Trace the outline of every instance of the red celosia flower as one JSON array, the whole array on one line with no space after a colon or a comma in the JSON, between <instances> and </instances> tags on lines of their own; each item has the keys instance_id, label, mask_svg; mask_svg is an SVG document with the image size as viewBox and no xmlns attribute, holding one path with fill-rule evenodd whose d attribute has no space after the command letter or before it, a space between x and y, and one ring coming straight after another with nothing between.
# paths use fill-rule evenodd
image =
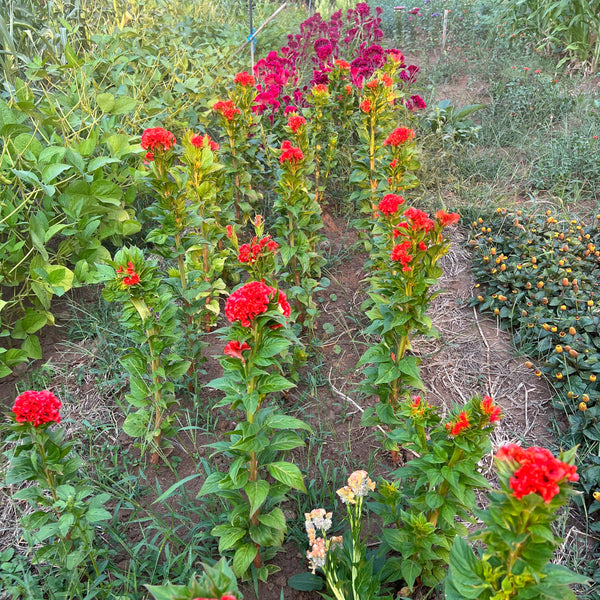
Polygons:
<instances>
[{"instance_id":1,"label":"red celosia flower","mask_svg":"<svg viewBox=\"0 0 600 600\"><path fill-rule=\"evenodd\" d=\"M445 424L446 428L452 436L456 436L464 429L468 428L470 424L468 420L468 415L464 411L460 413L456 422L449 422Z\"/></svg>"},{"instance_id":2,"label":"red celosia flower","mask_svg":"<svg viewBox=\"0 0 600 600\"><path fill-rule=\"evenodd\" d=\"M117 274L119 275L125 272L127 273L127 276L122 279L123 283L127 286L138 284L140 280L139 275L135 271L135 266L133 262L129 261L126 269L124 270L122 266L118 267L116 270Z\"/></svg>"},{"instance_id":3,"label":"red celosia flower","mask_svg":"<svg viewBox=\"0 0 600 600\"><path fill-rule=\"evenodd\" d=\"M208 134L203 135L194 135L190 140L192 145L198 148L206 147L210 148L212 152L219 150L219 144L212 140Z\"/></svg>"},{"instance_id":4,"label":"red celosia flower","mask_svg":"<svg viewBox=\"0 0 600 600\"><path fill-rule=\"evenodd\" d=\"M393 194L386 194L378 204L378 209L382 212L387 216L391 216L392 214L396 213L399 207L404 203L404 199L401 195Z\"/></svg>"},{"instance_id":5,"label":"red celosia flower","mask_svg":"<svg viewBox=\"0 0 600 600\"><path fill-rule=\"evenodd\" d=\"M493 404L493 399L488 396L484 396L483 400L481 404L481 409L484 414L488 415L490 424L494 422L499 421L500 415L501 410L499 406Z\"/></svg>"},{"instance_id":6,"label":"red celosia flower","mask_svg":"<svg viewBox=\"0 0 600 600\"><path fill-rule=\"evenodd\" d=\"M280 311L284 316L288 317L292 311L284 293L269 286L262 282L256 281L251 281L232 293L227 300L225 306L225 315L230 322L240 321L242 327L250 327L254 318L266 312L269 306L269 302L274 298L276 292Z\"/></svg>"},{"instance_id":7,"label":"red celosia flower","mask_svg":"<svg viewBox=\"0 0 600 600\"><path fill-rule=\"evenodd\" d=\"M16 398L12 410L15 415L16 422L21 423L29 422L36 428L43 424L53 422L60 423L61 419L59 411L62 406L61 401L53 394L47 390L41 391L26 391Z\"/></svg>"},{"instance_id":8,"label":"red celosia flower","mask_svg":"<svg viewBox=\"0 0 600 600\"><path fill-rule=\"evenodd\" d=\"M398 165L398 161L397 158L394 158L390 163L389 165L392 169L396 167Z\"/></svg>"},{"instance_id":9,"label":"red celosia flower","mask_svg":"<svg viewBox=\"0 0 600 600\"><path fill-rule=\"evenodd\" d=\"M385 87L390 87L393 85L393 81L391 77L387 74L384 74L381 81L382 81Z\"/></svg>"},{"instance_id":10,"label":"red celosia flower","mask_svg":"<svg viewBox=\"0 0 600 600\"><path fill-rule=\"evenodd\" d=\"M407 240L401 244L397 244L393 249L391 253L390 258L392 261L399 262L403 265L403 271L407 272L412 270L408 265L413 257L406 252L411 247L411 242Z\"/></svg>"},{"instance_id":11,"label":"red celosia flower","mask_svg":"<svg viewBox=\"0 0 600 600\"><path fill-rule=\"evenodd\" d=\"M250 346L244 341L241 345L239 341L233 340L226 345L224 349L224 354L237 358L245 362L242 353L245 350L251 350Z\"/></svg>"},{"instance_id":12,"label":"red celosia flower","mask_svg":"<svg viewBox=\"0 0 600 600\"><path fill-rule=\"evenodd\" d=\"M543 497L545 503L549 503L560 491L559 483L565 480L576 482L579 478L576 472L576 466L567 464L555 458L549 450L539 447L524 449L514 444L510 444L499 449L495 457L501 460L510 460L518 463L519 467L510 479L509 484L514 496L519 500L531 493L537 493Z\"/></svg>"},{"instance_id":13,"label":"red celosia flower","mask_svg":"<svg viewBox=\"0 0 600 600\"><path fill-rule=\"evenodd\" d=\"M346 85L345 88L347 94L350 95L352 94L352 86L350 85Z\"/></svg>"},{"instance_id":14,"label":"red celosia flower","mask_svg":"<svg viewBox=\"0 0 600 600\"><path fill-rule=\"evenodd\" d=\"M433 221L428 217L427 213L411 207L405 211L404 216L412 220L414 230L423 230L427 232L433 229L434 225Z\"/></svg>"},{"instance_id":15,"label":"red celosia flower","mask_svg":"<svg viewBox=\"0 0 600 600\"><path fill-rule=\"evenodd\" d=\"M302 116L295 114L290 116L288 120L288 127L295 133L297 133L298 129L306 124L306 119Z\"/></svg>"},{"instance_id":16,"label":"red celosia flower","mask_svg":"<svg viewBox=\"0 0 600 600\"><path fill-rule=\"evenodd\" d=\"M225 101L220 101L216 102L213 106L213 110L214 110L225 118L226 120L231 121L234 119L237 114L241 114L240 108L237 108L232 100L227 100Z\"/></svg>"},{"instance_id":17,"label":"red celosia flower","mask_svg":"<svg viewBox=\"0 0 600 600\"><path fill-rule=\"evenodd\" d=\"M261 255L264 248L266 247L269 252L275 252L279 247L277 243L268 236L266 236L259 241L254 237L251 244L243 244L239 249L238 260L243 263L249 263L251 264L257 260Z\"/></svg>"},{"instance_id":18,"label":"red celosia flower","mask_svg":"<svg viewBox=\"0 0 600 600\"><path fill-rule=\"evenodd\" d=\"M376 79L367 83L365 87L370 89L374 89L378 87L379 81Z\"/></svg>"},{"instance_id":19,"label":"red celosia flower","mask_svg":"<svg viewBox=\"0 0 600 600\"><path fill-rule=\"evenodd\" d=\"M426 251L427 249L427 245L422 241L418 243L418 248L423 251Z\"/></svg>"},{"instance_id":20,"label":"red celosia flower","mask_svg":"<svg viewBox=\"0 0 600 600\"><path fill-rule=\"evenodd\" d=\"M304 155L299 147L293 147L290 141L286 140L282 142L282 153L280 157L280 162L282 165L285 161L295 164L304 159Z\"/></svg>"},{"instance_id":21,"label":"red celosia flower","mask_svg":"<svg viewBox=\"0 0 600 600\"><path fill-rule=\"evenodd\" d=\"M443 227L449 226L458 222L461 216L457 213L447 213L443 210L439 210L436 214L436 218L440 221Z\"/></svg>"},{"instance_id":22,"label":"red celosia flower","mask_svg":"<svg viewBox=\"0 0 600 600\"><path fill-rule=\"evenodd\" d=\"M123 279L123 284L127 285L128 286L134 285L140 282L139 274L135 273L134 272L131 276L125 277Z\"/></svg>"},{"instance_id":23,"label":"red celosia flower","mask_svg":"<svg viewBox=\"0 0 600 600\"><path fill-rule=\"evenodd\" d=\"M415 133L413 129L402 126L393 131L384 142L384 146L390 145L395 147L406 142L409 142L413 140L415 136Z\"/></svg>"},{"instance_id":24,"label":"red celosia flower","mask_svg":"<svg viewBox=\"0 0 600 600\"><path fill-rule=\"evenodd\" d=\"M226 228L226 234L228 238L232 238L233 234L233 226L231 225L227 225Z\"/></svg>"},{"instance_id":25,"label":"red celosia flower","mask_svg":"<svg viewBox=\"0 0 600 600\"><path fill-rule=\"evenodd\" d=\"M360 109L365 113L369 113L371 109L371 102L369 99L365 99L360 105Z\"/></svg>"},{"instance_id":26,"label":"red celosia flower","mask_svg":"<svg viewBox=\"0 0 600 600\"><path fill-rule=\"evenodd\" d=\"M222 595L221 600L236 600L236 598L232 595Z\"/></svg>"},{"instance_id":27,"label":"red celosia flower","mask_svg":"<svg viewBox=\"0 0 600 600\"><path fill-rule=\"evenodd\" d=\"M234 79L234 82L243 86L255 86L255 80L254 76L245 71L237 74Z\"/></svg>"},{"instance_id":28,"label":"red celosia flower","mask_svg":"<svg viewBox=\"0 0 600 600\"><path fill-rule=\"evenodd\" d=\"M319 95L323 95L327 93L328 91L328 86L325 84L317 84L312 88L312 92L315 96Z\"/></svg>"},{"instance_id":29,"label":"red celosia flower","mask_svg":"<svg viewBox=\"0 0 600 600\"><path fill-rule=\"evenodd\" d=\"M402 229L409 229L410 225L406 222L402 222L397 225L396 226L393 232L393 238L395 239L401 235L408 235L407 231L402 231Z\"/></svg>"},{"instance_id":30,"label":"red celosia flower","mask_svg":"<svg viewBox=\"0 0 600 600\"><path fill-rule=\"evenodd\" d=\"M176 142L175 136L170 132L160 127L147 129L143 132L140 145L144 150L148 150L145 156L145 161L150 162L154 160L155 154L158 151L168 151Z\"/></svg>"}]
</instances>

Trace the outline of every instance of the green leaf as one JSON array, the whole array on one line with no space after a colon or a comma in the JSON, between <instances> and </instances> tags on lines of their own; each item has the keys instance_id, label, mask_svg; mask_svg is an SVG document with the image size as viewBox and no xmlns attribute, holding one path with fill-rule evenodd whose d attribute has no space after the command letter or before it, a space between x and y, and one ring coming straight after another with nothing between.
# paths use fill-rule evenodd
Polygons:
<instances>
[{"instance_id":1,"label":"green leaf","mask_svg":"<svg viewBox=\"0 0 600 600\"><path fill-rule=\"evenodd\" d=\"M41 175L43 183L49 184L61 173L73 167L71 165L54 163L45 166L42 171Z\"/></svg>"},{"instance_id":2,"label":"green leaf","mask_svg":"<svg viewBox=\"0 0 600 600\"><path fill-rule=\"evenodd\" d=\"M148 412L143 409L128 415L123 424L123 431L128 435L132 437L145 437L149 429L150 416Z\"/></svg>"},{"instance_id":3,"label":"green leaf","mask_svg":"<svg viewBox=\"0 0 600 600\"><path fill-rule=\"evenodd\" d=\"M235 546L236 543L247 533L246 529L239 527L235 527L227 524L225 525L217 526L211 531L211 535L219 538L219 544L218 549L221 554L226 550Z\"/></svg>"},{"instance_id":4,"label":"green leaf","mask_svg":"<svg viewBox=\"0 0 600 600\"><path fill-rule=\"evenodd\" d=\"M304 591L317 591L323 589L323 579L317 575L309 572L294 575L287 580L288 586L295 590Z\"/></svg>"},{"instance_id":5,"label":"green leaf","mask_svg":"<svg viewBox=\"0 0 600 600\"><path fill-rule=\"evenodd\" d=\"M27 353L28 357L34 359L38 360L42 358L42 352L41 345L37 336L33 335L29 335L24 341L21 347L22 350Z\"/></svg>"},{"instance_id":6,"label":"green leaf","mask_svg":"<svg viewBox=\"0 0 600 600\"><path fill-rule=\"evenodd\" d=\"M284 530L287 528L285 516L283 512L280 508L276 507L270 513L264 514L260 514L258 517L259 522L265 525L274 529L280 530Z\"/></svg>"},{"instance_id":7,"label":"green leaf","mask_svg":"<svg viewBox=\"0 0 600 600\"><path fill-rule=\"evenodd\" d=\"M96 96L96 102L101 110L106 113L108 113L112 111L115 105L115 99L113 95L109 93L101 93Z\"/></svg>"},{"instance_id":8,"label":"green leaf","mask_svg":"<svg viewBox=\"0 0 600 600\"><path fill-rule=\"evenodd\" d=\"M412 590L414 586L415 581L422 571L421 565L415 561L407 559L404 559L401 563L401 567L400 569L402 576L406 583L408 587Z\"/></svg>"},{"instance_id":9,"label":"green leaf","mask_svg":"<svg viewBox=\"0 0 600 600\"><path fill-rule=\"evenodd\" d=\"M279 461L267 465L267 469L273 478L290 487L306 493L306 489L304 484L302 475L298 467L294 464L283 461Z\"/></svg>"},{"instance_id":10,"label":"green leaf","mask_svg":"<svg viewBox=\"0 0 600 600\"><path fill-rule=\"evenodd\" d=\"M301 429L312 432L312 428L307 424L301 420L296 418L279 413L270 416L265 422L265 425L273 429Z\"/></svg>"},{"instance_id":11,"label":"green leaf","mask_svg":"<svg viewBox=\"0 0 600 600\"><path fill-rule=\"evenodd\" d=\"M48 323L48 319L46 313L37 312L31 309L29 309L20 321L21 326L26 333L31 334L36 332L43 327Z\"/></svg>"},{"instance_id":12,"label":"green leaf","mask_svg":"<svg viewBox=\"0 0 600 600\"><path fill-rule=\"evenodd\" d=\"M295 387L295 384L286 379L282 376L278 374L274 374L267 377L263 378L259 384L259 388L258 390L260 394L272 393L289 389Z\"/></svg>"},{"instance_id":13,"label":"green leaf","mask_svg":"<svg viewBox=\"0 0 600 600\"><path fill-rule=\"evenodd\" d=\"M113 107L110 112L115 115L120 115L128 113L135 109L137 103L135 99L127 96L123 96L117 98L114 103Z\"/></svg>"},{"instance_id":14,"label":"green leaf","mask_svg":"<svg viewBox=\"0 0 600 600\"><path fill-rule=\"evenodd\" d=\"M69 531L75 520L73 513L63 513L60 517L58 524L58 530L61 536L65 538Z\"/></svg>"},{"instance_id":15,"label":"green leaf","mask_svg":"<svg viewBox=\"0 0 600 600\"><path fill-rule=\"evenodd\" d=\"M89 509L85 515L86 520L90 523L96 523L101 521L105 521L111 519L112 517L111 513L107 510L103 508L97 507L99 508L93 508Z\"/></svg>"},{"instance_id":16,"label":"green leaf","mask_svg":"<svg viewBox=\"0 0 600 600\"><path fill-rule=\"evenodd\" d=\"M268 495L270 488L270 486L266 480L259 480L257 481L249 481L244 488L250 502L250 516L251 518L265 501Z\"/></svg>"},{"instance_id":17,"label":"green leaf","mask_svg":"<svg viewBox=\"0 0 600 600\"><path fill-rule=\"evenodd\" d=\"M118 159L104 156L94 158L90 161L87 167L87 172L91 173L104 166L108 164L117 163L122 162Z\"/></svg>"},{"instance_id":18,"label":"green leaf","mask_svg":"<svg viewBox=\"0 0 600 600\"><path fill-rule=\"evenodd\" d=\"M271 450L290 450L304 445L304 442L296 432L292 431L280 431L274 435L271 439L269 446Z\"/></svg>"},{"instance_id":19,"label":"green leaf","mask_svg":"<svg viewBox=\"0 0 600 600\"><path fill-rule=\"evenodd\" d=\"M162 503L172 496L175 491L189 481L190 481L201 475L200 473L195 473L184 478L178 481L172 485L151 504Z\"/></svg>"},{"instance_id":20,"label":"green leaf","mask_svg":"<svg viewBox=\"0 0 600 600\"><path fill-rule=\"evenodd\" d=\"M199 492L197 496L198 498L205 495L218 493L221 489L219 484L226 475L220 472L214 472L209 475L206 479Z\"/></svg>"},{"instance_id":21,"label":"green leaf","mask_svg":"<svg viewBox=\"0 0 600 600\"><path fill-rule=\"evenodd\" d=\"M252 543L246 543L237 549L234 555L232 568L237 577L241 577L247 570L254 559L258 552L258 548Z\"/></svg>"}]
</instances>

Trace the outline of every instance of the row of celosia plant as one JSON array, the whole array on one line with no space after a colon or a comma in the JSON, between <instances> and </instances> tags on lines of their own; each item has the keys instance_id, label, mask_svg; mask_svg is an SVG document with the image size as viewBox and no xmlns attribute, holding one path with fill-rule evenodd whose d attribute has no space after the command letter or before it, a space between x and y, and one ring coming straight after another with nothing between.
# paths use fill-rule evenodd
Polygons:
<instances>
[{"instance_id":1,"label":"row of celosia plant","mask_svg":"<svg viewBox=\"0 0 600 600\"><path fill-rule=\"evenodd\" d=\"M483 557L477 557L462 537L467 530L455 517L468 518L474 504L473 488L488 485L476 472L477 457L489 446L488 433L500 414L490 398L478 399L443 427L435 427L439 421L434 408L416 398L403 409L406 416L403 438L408 449L422 454L402 469L402 487L383 481L372 507L388 523L396 523L397 529L385 528L383 550L396 550L403 558L388 557L382 569L367 552L361 535L364 498L377 487L364 471L356 471L336 494L347 508L348 535L328 537L333 514L318 508L305 515L310 548L307 554L313 572L322 569L328 590L336 600L390 600L393 596L385 584L401 578L411 589L418 577L431 586L445 577L444 563L451 568L445 584L446 599L481 598L556 597L574 599L569 583L585 583L586 579L550 562L553 550L562 541L551 530L556 511L563 506L572 492L569 483L578 480L573 451L556 459L547 449L506 445L495 454L501 489L491 493L488 509L476 512L485 526L474 536L488 547ZM15 495L34 506L35 512L21 520L30 544L43 544L36 552L36 559L59 565L69 564L79 578L86 576L88 557L97 578L103 550L94 541L94 524L112 518L104 506L110 494L98 494L81 482L80 460L74 455L61 430L51 431L50 427L61 422L61 402L49 391L27 391L14 400L10 440L19 442L12 455L7 477L7 483L36 482ZM271 484L258 476L258 465L265 461L259 454L278 452L276 448L258 450L249 435L253 426L261 430L255 439L274 439L280 449L287 440L299 445L290 428L303 425L273 411L272 407L263 406L238 427L235 443L229 445L238 455L241 485L225 474L209 478L204 486L235 504L236 525L217 533L231 541L249 535L252 541L237 548L233 572L223 559L213 567L206 566L201 578L193 577L189 585L147 586L155 598L202 600L242 598L235 579L236 568L241 569L240 549L246 563L261 562L260 547L282 536L286 520L278 507L266 512L260 509L282 500L287 488L303 488L301 477L289 462L270 462L266 466L277 483ZM266 327L272 331L281 330L286 316L269 304L281 305L283 298L270 288L256 313L239 295L234 310L241 324L230 335L256 342ZM243 403L250 416L254 406L246 407L254 395L232 385L233 402ZM252 368L243 356L243 341L229 370ZM440 450L453 448L451 458L440 456ZM243 320L250 319L249 331L244 330ZM254 350L248 347L248 360ZM425 428L433 424L428 436Z\"/></svg>"}]
</instances>

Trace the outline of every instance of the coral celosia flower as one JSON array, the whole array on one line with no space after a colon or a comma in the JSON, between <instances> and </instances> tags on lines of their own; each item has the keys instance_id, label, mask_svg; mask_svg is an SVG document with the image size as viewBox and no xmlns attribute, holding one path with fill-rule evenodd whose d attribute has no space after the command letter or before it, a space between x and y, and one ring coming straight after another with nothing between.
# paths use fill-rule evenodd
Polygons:
<instances>
[{"instance_id":1,"label":"coral celosia flower","mask_svg":"<svg viewBox=\"0 0 600 600\"><path fill-rule=\"evenodd\" d=\"M481 404L481 409L484 414L488 415L490 424L494 422L499 421L500 415L501 410L499 406L493 404L493 399L488 396L484 396L483 400Z\"/></svg>"},{"instance_id":2,"label":"coral celosia flower","mask_svg":"<svg viewBox=\"0 0 600 600\"><path fill-rule=\"evenodd\" d=\"M444 227L457 223L461 216L457 213L447 213L442 210L440 210L436 213L436 217Z\"/></svg>"},{"instance_id":3,"label":"coral celosia flower","mask_svg":"<svg viewBox=\"0 0 600 600\"><path fill-rule=\"evenodd\" d=\"M394 147L413 140L415 136L415 133L413 129L402 126L394 130L388 137L384 142L384 146L389 145L394 146Z\"/></svg>"},{"instance_id":4,"label":"coral celosia flower","mask_svg":"<svg viewBox=\"0 0 600 600\"><path fill-rule=\"evenodd\" d=\"M388 74L384 74L382 77L381 81L382 81L385 87L391 87L393 84L393 80Z\"/></svg>"},{"instance_id":5,"label":"coral celosia flower","mask_svg":"<svg viewBox=\"0 0 600 600\"><path fill-rule=\"evenodd\" d=\"M211 137L207 134L203 135L194 135L190 140L192 145L198 148L209 147L213 152L219 150L219 144L211 139Z\"/></svg>"},{"instance_id":6,"label":"coral celosia flower","mask_svg":"<svg viewBox=\"0 0 600 600\"><path fill-rule=\"evenodd\" d=\"M294 114L289 117L288 122L288 127L295 133L297 133L298 129L302 127L306 124L306 119L300 115Z\"/></svg>"},{"instance_id":7,"label":"coral celosia flower","mask_svg":"<svg viewBox=\"0 0 600 600\"><path fill-rule=\"evenodd\" d=\"M122 281L124 285L129 286L134 285L140 282L140 277L135 271L135 266L132 261L129 261L125 271L122 266L118 267L116 271L118 275L119 275L125 272L128 274L124 277Z\"/></svg>"},{"instance_id":8,"label":"coral celosia flower","mask_svg":"<svg viewBox=\"0 0 600 600\"><path fill-rule=\"evenodd\" d=\"M360 109L365 113L369 113L371 110L371 102L369 99L365 99L360 105Z\"/></svg>"},{"instance_id":9,"label":"coral celosia flower","mask_svg":"<svg viewBox=\"0 0 600 600\"><path fill-rule=\"evenodd\" d=\"M345 70L350 68L350 63L344 60L340 59L336 59L334 63L335 66L341 69Z\"/></svg>"},{"instance_id":10,"label":"coral celosia flower","mask_svg":"<svg viewBox=\"0 0 600 600\"><path fill-rule=\"evenodd\" d=\"M234 83L239 84L242 86L255 86L255 80L254 76L245 71L237 74L234 78Z\"/></svg>"},{"instance_id":11,"label":"coral celosia flower","mask_svg":"<svg viewBox=\"0 0 600 600\"><path fill-rule=\"evenodd\" d=\"M233 340L226 345L224 349L224 354L241 360L245 363L242 353L245 350L251 350L250 346L244 341L241 345L239 341Z\"/></svg>"},{"instance_id":12,"label":"coral celosia flower","mask_svg":"<svg viewBox=\"0 0 600 600\"><path fill-rule=\"evenodd\" d=\"M145 156L145 160L149 162L153 160L156 152L163 152L169 150L176 142L175 136L170 132L160 127L147 129L143 132L140 144L143 149L148 151Z\"/></svg>"},{"instance_id":13,"label":"coral celosia flower","mask_svg":"<svg viewBox=\"0 0 600 600\"><path fill-rule=\"evenodd\" d=\"M382 212L387 216L390 216L398 211L399 207L404 203L404 199L401 195L393 194L386 194L378 204L378 210Z\"/></svg>"},{"instance_id":14,"label":"coral celosia flower","mask_svg":"<svg viewBox=\"0 0 600 600\"><path fill-rule=\"evenodd\" d=\"M250 244L243 244L239 249L238 260L243 263L247 263L251 264L260 258L265 248L269 252L275 253L279 246L270 236L265 236L259 241L255 236Z\"/></svg>"},{"instance_id":15,"label":"coral celosia flower","mask_svg":"<svg viewBox=\"0 0 600 600\"><path fill-rule=\"evenodd\" d=\"M287 162L294 164L304 159L304 156L300 148L292 146L291 141L285 140L282 144L282 153L280 157L280 163L283 164Z\"/></svg>"},{"instance_id":16,"label":"coral celosia flower","mask_svg":"<svg viewBox=\"0 0 600 600\"><path fill-rule=\"evenodd\" d=\"M459 414L458 419L454 422L449 422L445 424L446 428L452 436L456 436L463 430L469 427L470 423L469 422L467 413L463 411Z\"/></svg>"},{"instance_id":17,"label":"coral celosia flower","mask_svg":"<svg viewBox=\"0 0 600 600\"><path fill-rule=\"evenodd\" d=\"M428 217L427 213L411 207L405 211L404 216L412 220L414 230L423 230L427 232L433 229L434 225L433 221Z\"/></svg>"},{"instance_id":18,"label":"coral celosia flower","mask_svg":"<svg viewBox=\"0 0 600 600\"><path fill-rule=\"evenodd\" d=\"M408 254L407 251L411 246L411 242L407 240L402 243L395 246L391 252L390 259L395 262L400 262L403 266L403 271L408 272L412 270L408 265L414 256Z\"/></svg>"},{"instance_id":19,"label":"coral celosia flower","mask_svg":"<svg viewBox=\"0 0 600 600\"><path fill-rule=\"evenodd\" d=\"M312 92L314 96L322 96L328 93L328 86L325 84L317 84L312 88Z\"/></svg>"},{"instance_id":20,"label":"coral celosia flower","mask_svg":"<svg viewBox=\"0 0 600 600\"><path fill-rule=\"evenodd\" d=\"M21 423L29 422L36 428L43 424L53 422L60 423L61 419L59 411L62 406L61 401L53 394L47 390L41 391L26 391L19 395L15 400L12 410L15 415L16 422Z\"/></svg>"},{"instance_id":21,"label":"coral celosia flower","mask_svg":"<svg viewBox=\"0 0 600 600\"><path fill-rule=\"evenodd\" d=\"M555 458L549 450L539 447L533 447L524 449L514 444L510 444L499 449L496 455L496 459L515 461L519 466L510 479L509 484L514 496L519 500L531 493L536 493L542 496L546 504L561 491L558 484L566 480L574 482L579 480L575 465L569 465Z\"/></svg>"},{"instance_id":22,"label":"coral celosia flower","mask_svg":"<svg viewBox=\"0 0 600 600\"><path fill-rule=\"evenodd\" d=\"M254 319L268 310L270 301L275 298L276 293L280 312L286 317L289 317L291 313L291 308L284 293L273 288L262 282L255 281L251 281L232 293L228 298L225 305L225 314L227 319L231 322L239 321L243 327L250 327Z\"/></svg>"},{"instance_id":23,"label":"coral celosia flower","mask_svg":"<svg viewBox=\"0 0 600 600\"><path fill-rule=\"evenodd\" d=\"M241 110L237 108L232 100L227 100L225 101L220 101L216 102L213 106L213 110L224 117L228 121L232 121L237 114L241 114Z\"/></svg>"}]
</instances>

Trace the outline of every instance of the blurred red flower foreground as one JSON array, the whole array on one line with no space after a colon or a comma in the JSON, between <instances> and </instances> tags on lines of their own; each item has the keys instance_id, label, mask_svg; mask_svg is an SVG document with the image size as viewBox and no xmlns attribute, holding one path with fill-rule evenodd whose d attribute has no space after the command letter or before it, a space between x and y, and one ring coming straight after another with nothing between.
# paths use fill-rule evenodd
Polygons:
<instances>
[{"instance_id":1,"label":"blurred red flower foreground","mask_svg":"<svg viewBox=\"0 0 600 600\"><path fill-rule=\"evenodd\" d=\"M496 459L516 462L519 466L510 479L510 487L513 491L513 495L519 500L528 494L535 493L541 495L545 503L549 503L560 491L559 483L566 480L573 482L578 481L579 477L576 472L576 466L567 464L555 458L549 450L539 447L533 447L524 449L514 444L510 444L499 449L496 455Z\"/></svg>"}]
</instances>

